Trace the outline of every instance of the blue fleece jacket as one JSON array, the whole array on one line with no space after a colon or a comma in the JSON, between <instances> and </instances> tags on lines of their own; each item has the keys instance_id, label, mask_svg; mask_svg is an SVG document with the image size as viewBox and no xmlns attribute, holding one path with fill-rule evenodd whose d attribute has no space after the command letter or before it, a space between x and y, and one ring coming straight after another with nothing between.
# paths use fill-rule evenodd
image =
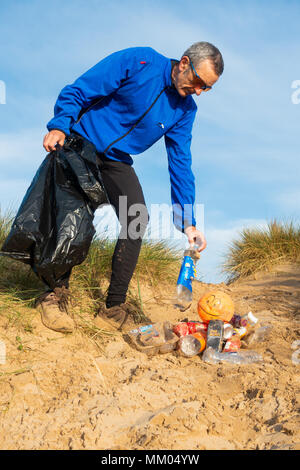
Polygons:
<instances>
[{"instance_id":1,"label":"blue fleece jacket","mask_svg":"<svg viewBox=\"0 0 300 470\"><path fill-rule=\"evenodd\" d=\"M192 97L182 98L172 84L171 77L171 59L165 57L149 47L134 47L113 53L105 58L77 79L72 85L67 85L61 92L54 107L54 117L47 125L48 130L57 129L68 135L72 129L93 143L99 152L104 152L108 158L132 165L133 161L130 155L141 154L164 135L168 159L168 163L171 185L171 195L175 225L180 231L186 226L196 224L193 212L195 196L194 176L191 169L191 133L197 107Z\"/></svg>"}]
</instances>

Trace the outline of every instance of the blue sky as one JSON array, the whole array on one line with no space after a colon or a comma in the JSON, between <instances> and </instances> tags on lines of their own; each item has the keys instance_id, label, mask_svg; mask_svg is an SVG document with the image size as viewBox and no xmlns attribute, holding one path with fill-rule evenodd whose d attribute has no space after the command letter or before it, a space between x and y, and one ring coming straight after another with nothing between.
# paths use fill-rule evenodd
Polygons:
<instances>
[{"instance_id":1,"label":"blue sky","mask_svg":"<svg viewBox=\"0 0 300 470\"><path fill-rule=\"evenodd\" d=\"M203 40L211 42L221 50L225 64L224 73L212 91L195 98L198 109L193 131L192 151L194 172L196 180L196 202L204 205L204 229L208 244L199 264L199 273L208 283L222 280L218 267L230 241L245 226L265 225L272 218L298 220L300 200L299 176L300 172L299 143L300 105L292 104L292 82L300 79L300 0L278 1L274 0L212 1L191 0L163 2L155 0L137 1L64 0L47 2L43 0L12 0L0 3L0 80L6 84L6 104L0 104L0 203L2 211L10 207L17 209L40 163L46 154L42 146L46 123L51 119L56 98L62 88L111 52L131 46L151 46L168 57L180 58L184 50L194 42ZM170 203L170 189L166 155L163 139L142 155L136 156L134 166L143 187L148 207L153 203ZM101 225L101 212L96 218Z\"/></svg>"}]
</instances>

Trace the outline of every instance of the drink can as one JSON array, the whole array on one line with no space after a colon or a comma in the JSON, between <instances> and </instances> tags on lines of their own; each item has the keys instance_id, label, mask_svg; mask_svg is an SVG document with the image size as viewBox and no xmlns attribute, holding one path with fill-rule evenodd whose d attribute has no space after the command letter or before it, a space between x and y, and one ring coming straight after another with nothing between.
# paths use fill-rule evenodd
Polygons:
<instances>
[{"instance_id":1,"label":"drink can","mask_svg":"<svg viewBox=\"0 0 300 470\"><path fill-rule=\"evenodd\" d=\"M233 335L234 333L234 329L232 325L230 323L224 322L224 328L223 339L226 340L230 339Z\"/></svg>"},{"instance_id":2,"label":"drink can","mask_svg":"<svg viewBox=\"0 0 300 470\"><path fill-rule=\"evenodd\" d=\"M208 349L210 347L216 351L220 352L222 348L223 342L224 329L224 325L223 321L219 320L210 320L209 325L208 323L207 338L207 345Z\"/></svg>"},{"instance_id":3,"label":"drink can","mask_svg":"<svg viewBox=\"0 0 300 470\"><path fill-rule=\"evenodd\" d=\"M206 334L208 326L208 325L202 322L192 321L190 322L181 322L177 324L173 327L173 332L177 334L179 337L189 335L194 333L199 332Z\"/></svg>"},{"instance_id":4,"label":"drink can","mask_svg":"<svg viewBox=\"0 0 300 470\"><path fill-rule=\"evenodd\" d=\"M236 335L231 338L227 340L223 350L223 352L238 352L241 347L241 343L240 338L238 335Z\"/></svg>"},{"instance_id":5,"label":"drink can","mask_svg":"<svg viewBox=\"0 0 300 470\"><path fill-rule=\"evenodd\" d=\"M205 349L206 345L206 336L205 336L200 332L197 332L192 334L192 336L196 338L200 343L200 348L199 353L203 351Z\"/></svg>"},{"instance_id":6,"label":"drink can","mask_svg":"<svg viewBox=\"0 0 300 470\"><path fill-rule=\"evenodd\" d=\"M199 333L193 333L195 334L191 335L182 336L179 341L178 344L179 349L183 356L190 357L197 355L205 348L205 342L206 344L204 337Z\"/></svg>"}]
</instances>

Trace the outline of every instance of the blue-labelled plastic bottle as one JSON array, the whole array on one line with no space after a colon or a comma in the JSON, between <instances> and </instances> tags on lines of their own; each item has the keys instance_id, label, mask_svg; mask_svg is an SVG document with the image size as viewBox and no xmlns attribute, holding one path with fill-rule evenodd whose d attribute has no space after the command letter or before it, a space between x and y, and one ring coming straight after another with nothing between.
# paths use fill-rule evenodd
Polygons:
<instances>
[{"instance_id":1,"label":"blue-labelled plastic bottle","mask_svg":"<svg viewBox=\"0 0 300 470\"><path fill-rule=\"evenodd\" d=\"M186 310L191 305L192 299L192 281L196 276L196 263L200 256L199 252L197 250L197 246L192 247L184 251L184 255L180 271L177 282L176 293L174 302L174 306L178 308L182 311Z\"/></svg>"}]
</instances>

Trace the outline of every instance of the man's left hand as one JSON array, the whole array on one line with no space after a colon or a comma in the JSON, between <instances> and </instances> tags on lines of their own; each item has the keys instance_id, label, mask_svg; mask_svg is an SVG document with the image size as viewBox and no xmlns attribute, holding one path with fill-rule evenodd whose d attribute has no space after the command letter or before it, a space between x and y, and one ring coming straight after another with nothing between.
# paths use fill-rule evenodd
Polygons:
<instances>
[{"instance_id":1,"label":"man's left hand","mask_svg":"<svg viewBox=\"0 0 300 470\"><path fill-rule=\"evenodd\" d=\"M203 234L203 233L198 230L193 226L188 226L184 231L188 238L191 248L194 244L198 245L198 252L202 251L206 248L207 244L206 240Z\"/></svg>"}]
</instances>

